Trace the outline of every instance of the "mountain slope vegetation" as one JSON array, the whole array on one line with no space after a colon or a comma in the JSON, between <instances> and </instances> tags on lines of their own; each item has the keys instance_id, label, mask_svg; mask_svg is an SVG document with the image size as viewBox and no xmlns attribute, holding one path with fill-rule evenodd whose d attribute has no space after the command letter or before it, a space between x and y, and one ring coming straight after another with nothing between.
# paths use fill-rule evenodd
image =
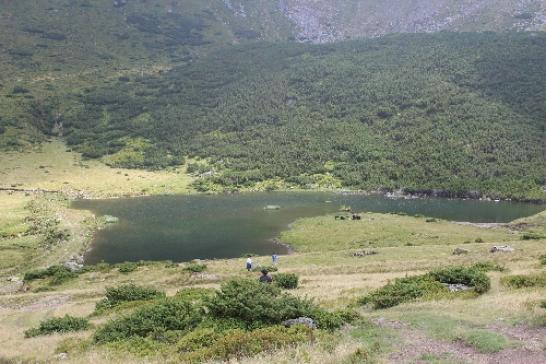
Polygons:
<instances>
[{"instance_id":1,"label":"mountain slope vegetation","mask_svg":"<svg viewBox=\"0 0 546 364\"><path fill-rule=\"evenodd\" d=\"M208 158L215 172L209 182L225 186L241 187L277 177L299 186L309 186L326 179L343 186L370 189L380 188L445 189L458 196L474 190L499 196L519 198L540 193L545 182L545 92L542 86L546 80L545 50L546 36L540 34L447 33L432 35L410 35L324 45L254 43L217 50L190 65L182 66L156 76L135 77L119 81L109 86L86 89L72 99L72 115L63 122L66 140L87 157L100 158L113 165L142 168L160 168L181 162L185 156ZM200 180L201 188L207 188L208 180Z\"/></svg>"},{"instance_id":2,"label":"mountain slope vegetation","mask_svg":"<svg viewBox=\"0 0 546 364\"><path fill-rule=\"evenodd\" d=\"M116 167L159 169L184 162L188 156L207 160L188 169L212 176L196 182L197 189L253 188L258 184L267 188L304 187L347 187L369 189L448 190L450 196L486 195L518 198L543 198L545 181L544 132L545 98L544 33L449 33L386 36L378 39L338 42L319 45L310 44L396 32L429 32L439 30L541 30L544 10L542 3L530 1L474 1L471 5L439 1L416 5L414 11L405 17L390 9L407 9L390 2L360 1L335 2L298 0L272 1L215 0L193 1L125 1L49 0L37 3L28 1L2 2L0 13L0 150L26 150L51 135L61 136L77 151ZM444 20L459 14L459 19L448 24ZM332 19L325 15L333 5ZM495 8L501 16L490 16Z\"/></svg>"}]
</instances>

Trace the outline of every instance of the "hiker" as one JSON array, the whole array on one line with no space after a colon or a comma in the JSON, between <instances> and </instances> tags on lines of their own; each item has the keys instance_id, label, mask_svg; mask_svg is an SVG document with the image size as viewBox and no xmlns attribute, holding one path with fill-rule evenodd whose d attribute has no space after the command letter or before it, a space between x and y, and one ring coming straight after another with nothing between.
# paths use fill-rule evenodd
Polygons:
<instances>
[{"instance_id":1,"label":"hiker","mask_svg":"<svg viewBox=\"0 0 546 364\"><path fill-rule=\"evenodd\" d=\"M269 270L264 269L261 271L262 275L259 279L260 282L263 283L271 283L273 280L271 276L269 276L268 271Z\"/></svg>"},{"instance_id":2,"label":"hiker","mask_svg":"<svg viewBox=\"0 0 546 364\"><path fill-rule=\"evenodd\" d=\"M277 254L275 253L273 253L272 258L272 265L275 266L276 266L278 258Z\"/></svg>"},{"instance_id":3,"label":"hiker","mask_svg":"<svg viewBox=\"0 0 546 364\"><path fill-rule=\"evenodd\" d=\"M246 261L246 268L249 273L252 269L252 260L251 256L248 256L247 260Z\"/></svg>"}]
</instances>

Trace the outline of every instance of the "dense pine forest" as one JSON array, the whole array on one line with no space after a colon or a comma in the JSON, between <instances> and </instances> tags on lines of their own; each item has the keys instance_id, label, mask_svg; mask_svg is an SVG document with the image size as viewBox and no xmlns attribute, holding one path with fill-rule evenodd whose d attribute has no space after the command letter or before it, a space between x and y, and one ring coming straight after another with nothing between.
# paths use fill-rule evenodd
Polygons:
<instances>
[{"instance_id":1,"label":"dense pine forest","mask_svg":"<svg viewBox=\"0 0 546 364\"><path fill-rule=\"evenodd\" d=\"M433 35L395 35L382 38L323 45L253 43L219 49L195 62L153 75L122 77L108 86L90 87L71 97L69 111L63 114L63 132L68 143L88 158L102 158L107 164L135 168L158 169L185 162L185 158L201 157L204 161L191 164L191 171L213 171L196 183L199 189L250 187L261 181L271 181L271 188L294 185L300 187L348 187L368 190L405 188L409 191L447 190L454 196L482 193L495 197L527 198L540 196L546 180L546 121L546 87L546 36L539 33L440 33ZM29 103L29 111L44 132L51 132L60 121L56 116L59 100Z\"/></svg>"}]
</instances>

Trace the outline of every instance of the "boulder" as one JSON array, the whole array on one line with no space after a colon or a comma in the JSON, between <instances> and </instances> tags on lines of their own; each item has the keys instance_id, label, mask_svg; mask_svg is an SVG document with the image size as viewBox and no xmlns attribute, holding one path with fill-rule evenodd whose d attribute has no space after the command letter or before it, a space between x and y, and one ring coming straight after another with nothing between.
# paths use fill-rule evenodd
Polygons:
<instances>
[{"instance_id":1,"label":"boulder","mask_svg":"<svg viewBox=\"0 0 546 364\"><path fill-rule=\"evenodd\" d=\"M455 255L462 255L467 254L470 252L466 249L462 249L464 248L456 247L458 248L455 248L452 254Z\"/></svg>"},{"instance_id":2,"label":"boulder","mask_svg":"<svg viewBox=\"0 0 546 364\"><path fill-rule=\"evenodd\" d=\"M282 324L286 327L291 327L295 325L302 325L307 327L311 329L316 329L317 327L313 320L313 319L306 317L300 317L296 319L291 319L283 321Z\"/></svg>"},{"instance_id":3,"label":"boulder","mask_svg":"<svg viewBox=\"0 0 546 364\"><path fill-rule=\"evenodd\" d=\"M353 257L363 257L367 256L374 255L378 254L378 252L374 250L364 250L362 251L358 251L353 253Z\"/></svg>"},{"instance_id":4,"label":"boulder","mask_svg":"<svg viewBox=\"0 0 546 364\"><path fill-rule=\"evenodd\" d=\"M60 353L55 356L57 360L61 361L69 359L68 358L68 354L64 352L63 352L61 353Z\"/></svg>"},{"instance_id":5,"label":"boulder","mask_svg":"<svg viewBox=\"0 0 546 364\"><path fill-rule=\"evenodd\" d=\"M499 252L508 253L514 252L515 249L513 247L506 245L504 246L493 246L490 250L491 253L495 253Z\"/></svg>"},{"instance_id":6,"label":"boulder","mask_svg":"<svg viewBox=\"0 0 546 364\"><path fill-rule=\"evenodd\" d=\"M444 286L451 292L457 292L466 291L472 289L472 287L462 284L447 284L443 283Z\"/></svg>"},{"instance_id":7,"label":"boulder","mask_svg":"<svg viewBox=\"0 0 546 364\"><path fill-rule=\"evenodd\" d=\"M21 279L17 277L11 277L7 279L8 284L0 284L0 295L8 294L12 294L21 292L25 292L29 289L25 282Z\"/></svg>"},{"instance_id":8,"label":"boulder","mask_svg":"<svg viewBox=\"0 0 546 364\"><path fill-rule=\"evenodd\" d=\"M63 263L63 266L73 272L75 272L79 271L83 269L83 265L84 259L83 261L83 256L79 255L74 255L76 256L73 256L67 261Z\"/></svg>"}]
</instances>

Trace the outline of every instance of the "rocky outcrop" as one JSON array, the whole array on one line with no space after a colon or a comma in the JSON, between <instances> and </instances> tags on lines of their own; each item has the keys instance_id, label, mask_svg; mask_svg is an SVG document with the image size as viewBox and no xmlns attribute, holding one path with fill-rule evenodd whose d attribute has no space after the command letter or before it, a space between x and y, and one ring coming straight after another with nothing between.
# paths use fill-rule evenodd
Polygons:
<instances>
[{"instance_id":1,"label":"rocky outcrop","mask_svg":"<svg viewBox=\"0 0 546 364\"><path fill-rule=\"evenodd\" d=\"M445 30L454 31L516 30L525 31L537 31L546 29L546 3L538 0L521 0L509 3L498 0L417 0L409 2L398 0L384 0L380 2L335 0L278 0L278 8L295 26L297 30L296 39L300 41L323 43L358 37L375 37L392 33L436 32Z\"/></svg>"}]
</instances>

